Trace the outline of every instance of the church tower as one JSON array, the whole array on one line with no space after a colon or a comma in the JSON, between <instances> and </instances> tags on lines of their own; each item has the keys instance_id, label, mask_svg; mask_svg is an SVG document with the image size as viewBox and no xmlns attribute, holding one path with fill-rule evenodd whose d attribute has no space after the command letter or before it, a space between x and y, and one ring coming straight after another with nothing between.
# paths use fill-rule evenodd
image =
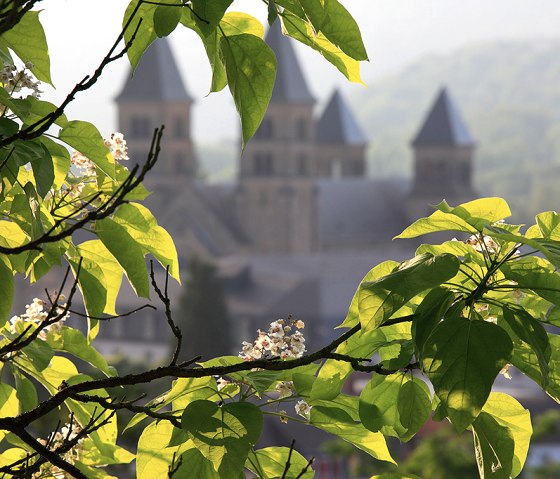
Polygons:
<instances>
[{"instance_id":1,"label":"church tower","mask_svg":"<svg viewBox=\"0 0 560 479\"><path fill-rule=\"evenodd\" d=\"M276 21L267 33L266 40L277 56L277 76L268 110L254 137L249 141L239 167L239 183L236 201L239 222L243 225L251 244L250 249L255 252L272 253L276 252L307 253L316 247L316 223L314 178L318 175L315 152L315 127L313 113L315 101L308 87L289 39L282 34L280 22Z\"/></svg>"},{"instance_id":2,"label":"church tower","mask_svg":"<svg viewBox=\"0 0 560 479\"><path fill-rule=\"evenodd\" d=\"M366 164L365 153L368 142L350 110L339 91L335 89L317 124L317 176L334 178L349 177L364 177L366 173Z\"/></svg>"},{"instance_id":3,"label":"church tower","mask_svg":"<svg viewBox=\"0 0 560 479\"><path fill-rule=\"evenodd\" d=\"M414 220L433 211L429 205L437 204L444 199L453 205L472 199L477 195L472 185L473 165L473 159L475 144L467 127L446 88L442 88L418 133L412 143L414 154L414 173L412 189L407 200L407 208L410 220Z\"/></svg>"},{"instance_id":4,"label":"church tower","mask_svg":"<svg viewBox=\"0 0 560 479\"><path fill-rule=\"evenodd\" d=\"M158 165L150 174L146 184L155 191L161 190L164 195L167 188L194 178L196 174L196 161L190 132L192 99L187 92L176 64L167 39L163 38L155 41L143 55L133 76L128 78L117 98L119 131L124 132L128 145L130 158L140 164L144 161L149 150L153 132L156 127L165 125Z\"/></svg>"}]
</instances>

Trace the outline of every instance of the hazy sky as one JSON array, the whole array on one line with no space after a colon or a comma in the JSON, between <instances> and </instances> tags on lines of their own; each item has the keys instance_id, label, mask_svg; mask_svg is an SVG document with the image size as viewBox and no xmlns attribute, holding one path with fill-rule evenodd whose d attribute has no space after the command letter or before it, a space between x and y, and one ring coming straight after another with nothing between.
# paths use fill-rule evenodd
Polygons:
<instances>
[{"instance_id":1,"label":"hazy sky","mask_svg":"<svg viewBox=\"0 0 560 479\"><path fill-rule=\"evenodd\" d=\"M371 60L362 67L362 77L370 88L375 88L376 79L395 71L406 64L428 54L446 53L464 45L495 40L518 40L548 37L560 37L560 0L340 0L358 21ZM43 98L52 101L62 97L85 75L93 71L118 34L124 10L128 2L124 0L61 0L44 2L41 18L45 27L50 48L53 78L57 92L48 91ZM202 45L196 35L184 28L180 28L171 35L173 49L188 89L197 102L194 114L194 137L200 141L211 141L217 138L237 138L239 124L227 91L205 97L209 87L210 73ZM127 60L123 59L108 67L102 79L89 91L80 95L75 103L67 111L69 118L87 120L96 124L105 136L116 128L116 113L112 100L122 87L128 72ZM298 53L315 96L322 100L336 85L347 91L359 92L362 86L347 84L342 76L316 53L300 47ZM247 11L264 20L267 8L258 0L235 0L234 10Z\"/></svg>"}]
</instances>

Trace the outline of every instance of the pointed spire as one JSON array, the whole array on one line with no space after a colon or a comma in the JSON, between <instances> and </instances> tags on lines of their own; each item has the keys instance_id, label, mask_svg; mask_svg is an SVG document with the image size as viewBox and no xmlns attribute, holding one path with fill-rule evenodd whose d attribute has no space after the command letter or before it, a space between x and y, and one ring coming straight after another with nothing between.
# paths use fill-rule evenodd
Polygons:
<instances>
[{"instance_id":1,"label":"pointed spire","mask_svg":"<svg viewBox=\"0 0 560 479\"><path fill-rule=\"evenodd\" d=\"M149 101L193 101L184 85L166 37L156 40L148 49L142 57L132 78L128 78L116 100L118 102L136 101L140 100Z\"/></svg>"},{"instance_id":2,"label":"pointed spire","mask_svg":"<svg viewBox=\"0 0 560 479\"><path fill-rule=\"evenodd\" d=\"M411 142L413 146L443 146L470 147L475 145L467 126L447 91L444 86L440 91L434 104L415 139Z\"/></svg>"},{"instance_id":3,"label":"pointed spire","mask_svg":"<svg viewBox=\"0 0 560 479\"><path fill-rule=\"evenodd\" d=\"M266 36L265 40L275 53L277 60L277 74L275 83L272 94L271 102L300 103L304 103L313 104L315 100L310 92L296 56L290 39L284 36L281 31L280 20L276 20L270 28Z\"/></svg>"},{"instance_id":4,"label":"pointed spire","mask_svg":"<svg viewBox=\"0 0 560 479\"><path fill-rule=\"evenodd\" d=\"M318 122L317 129L317 138L319 142L326 143L348 145L363 145L367 144L367 140L342 96L337 88L333 93L329 101Z\"/></svg>"}]
</instances>

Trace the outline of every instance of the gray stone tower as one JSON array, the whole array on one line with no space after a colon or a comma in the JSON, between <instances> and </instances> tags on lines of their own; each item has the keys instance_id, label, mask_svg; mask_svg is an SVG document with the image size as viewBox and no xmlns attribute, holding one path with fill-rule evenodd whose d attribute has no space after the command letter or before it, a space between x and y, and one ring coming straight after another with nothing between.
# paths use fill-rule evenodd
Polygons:
<instances>
[{"instance_id":1,"label":"gray stone tower","mask_svg":"<svg viewBox=\"0 0 560 479\"><path fill-rule=\"evenodd\" d=\"M129 155L135 162L142 163L148 153L154 128L165 125L162 147L158 165L149 176L148 185L155 190L164 190L172 184L184 183L186 179L193 179L196 173L196 161L190 132L191 128L191 106L193 102L185 87L168 43L167 39L158 39L149 48L141 59L133 77L129 77L116 99L118 107L118 120L119 128L126 136L129 148Z\"/></svg>"},{"instance_id":2,"label":"gray stone tower","mask_svg":"<svg viewBox=\"0 0 560 479\"><path fill-rule=\"evenodd\" d=\"M239 169L239 183L236 200L238 221L242 224L251 244L250 249L257 252L270 253L278 252L305 253L312 251L316 244L316 224L314 179L318 173L315 152L315 127L313 115L314 99L310 92L289 39L283 36L279 20L267 32L266 40L277 56L277 76L268 110L257 132L246 148Z\"/></svg>"},{"instance_id":3,"label":"gray stone tower","mask_svg":"<svg viewBox=\"0 0 560 479\"><path fill-rule=\"evenodd\" d=\"M446 89L442 88L418 133L412 143L414 154L414 173L412 189L407 200L407 208L409 219L413 220L433 211L428 205L436 204L445 199L452 205L473 199L477 195L472 185L473 159L475 145L467 126Z\"/></svg>"},{"instance_id":4,"label":"gray stone tower","mask_svg":"<svg viewBox=\"0 0 560 479\"><path fill-rule=\"evenodd\" d=\"M347 177L364 177L366 173L365 151L367 146L367 140L339 91L335 89L317 124L317 171L319 176L332 178Z\"/></svg>"}]
</instances>

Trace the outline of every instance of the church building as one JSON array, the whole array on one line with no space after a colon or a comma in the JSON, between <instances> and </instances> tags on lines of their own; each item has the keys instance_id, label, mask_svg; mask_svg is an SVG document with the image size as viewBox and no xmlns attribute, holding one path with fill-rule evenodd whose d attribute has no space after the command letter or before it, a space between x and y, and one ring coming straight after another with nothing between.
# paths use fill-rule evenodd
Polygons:
<instances>
[{"instance_id":1,"label":"church building","mask_svg":"<svg viewBox=\"0 0 560 479\"><path fill-rule=\"evenodd\" d=\"M333 336L332 328L343 320L355 288L370 268L386 259L403 260L413 256L416 244L412 242L391 242L392 238L418 217L430 212L429 206L444 199L453 204L476 197L472 182L474 142L447 90L442 88L413 141L414 171L411 179L380 179L366 169L367 137L340 92L334 91L322 112L316 112L316 99L308 85L290 39L283 35L277 21L267 33L266 40L277 56L277 76L268 110L259 128L240 158L236 182L212 186L197 178L197 158L190 132L192 98L186 89L166 39L158 39L143 56L133 77L127 79L117 98L119 129L127 138L131 157L141 161L148 149L153 128L166 124L161 156L153 174L145 182L154 193L145 201L158 220L172 235L182 258L201 256L216 265L228 293L228 304L240 340L252 338L258 328L265 329L272 320L291 314L306 321L313 332L309 347L322 344Z\"/></svg>"}]
</instances>

